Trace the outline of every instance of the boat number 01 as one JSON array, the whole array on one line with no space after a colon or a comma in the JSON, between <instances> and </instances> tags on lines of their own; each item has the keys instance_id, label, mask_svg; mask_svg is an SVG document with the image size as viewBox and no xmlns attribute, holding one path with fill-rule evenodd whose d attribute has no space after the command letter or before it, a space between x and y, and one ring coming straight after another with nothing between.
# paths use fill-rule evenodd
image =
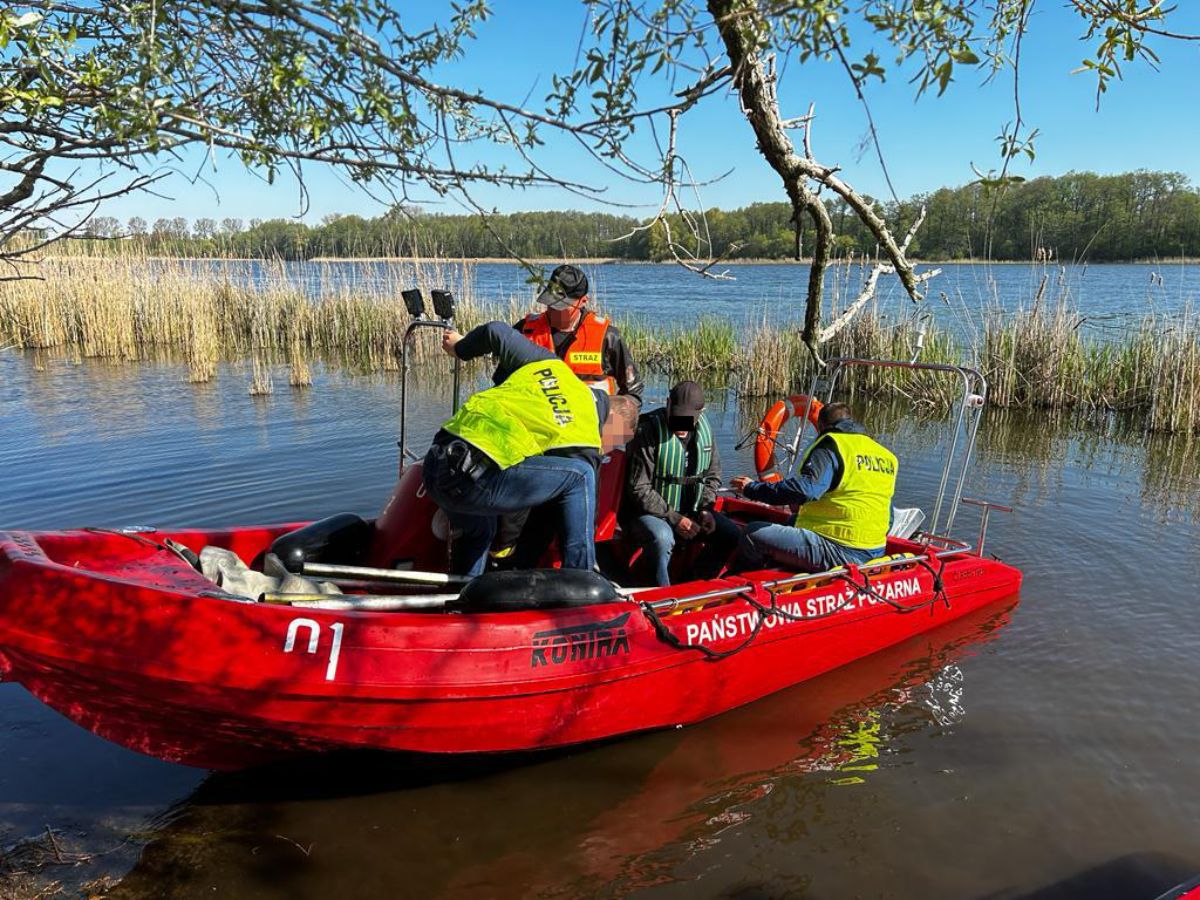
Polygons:
<instances>
[{"instance_id":1,"label":"boat number 01","mask_svg":"<svg viewBox=\"0 0 1200 900\"><path fill-rule=\"evenodd\" d=\"M283 649L284 654L293 652L300 629L307 629L308 633L307 654L316 654L320 643L320 625L314 620L307 618L296 618L289 625ZM330 626L332 638L325 680L332 681L335 677L339 661L344 625L343 623L335 623Z\"/></svg>"}]
</instances>

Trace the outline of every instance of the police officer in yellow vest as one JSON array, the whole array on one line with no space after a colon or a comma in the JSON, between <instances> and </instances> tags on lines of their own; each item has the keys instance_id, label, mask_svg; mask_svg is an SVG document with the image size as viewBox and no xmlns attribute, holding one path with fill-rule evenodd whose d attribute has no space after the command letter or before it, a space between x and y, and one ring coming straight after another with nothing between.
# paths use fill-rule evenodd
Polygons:
<instances>
[{"instance_id":1,"label":"police officer in yellow vest","mask_svg":"<svg viewBox=\"0 0 1200 900\"><path fill-rule=\"evenodd\" d=\"M594 567L594 529L597 471L602 454L627 442L636 423L637 405L631 398L611 398L588 387L550 351L532 344L503 323L493 322L475 328L465 336L448 330L443 337L443 351L464 361L491 353L498 359L496 386L473 395L438 431L424 461L423 481L431 498L448 513L451 525L451 572L476 576L483 573L498 515L550 503L556 511L563 567L590 570Z\"/></svg>"},{"instance_id":2,"label":"police officer in yellow vest","mask_svg":"<svg viewBox=\"0 0 1200 900\"><path fill-rule=\"evenodd\" d=\"M744 568L761 568L770 561L804 572L820 572L848 563L859 564L884 554L891 517L891 502L895 491L898 463L895 454L869 436L853 418L849 407L841 403L824 406L818 418L819 436L803 455L799 474L776 483L760 482L741 476L731 480L731 487L749 499L776 505L797 504L801 506L793 526L759 523L749 526L741 538L740 551Z\"/></svg>"},{"instance_id":3,"label":"police officer in yellow vest","mask_svg":"<svg viewBox=\"0 0 1200 900\"><path fill-rule=\"evenodd\" d=\"M514 328L531 342L551 351L568 365L577 376L595 390L600 390L611 396L631 396L640 406L642 402L643 386L628 348L616 327L607 319L589 310L589 283L585 273L575 266L564 264L554 268L536 302L546 307L543 312L531 313L514 324ZM530 541L538 544L545 529L539 514L530 519L529 510L501 516L492 554L500 565L527 563ZM515 549L517 553L515 560L511 555Z\"/></svg>"}]
</instances>

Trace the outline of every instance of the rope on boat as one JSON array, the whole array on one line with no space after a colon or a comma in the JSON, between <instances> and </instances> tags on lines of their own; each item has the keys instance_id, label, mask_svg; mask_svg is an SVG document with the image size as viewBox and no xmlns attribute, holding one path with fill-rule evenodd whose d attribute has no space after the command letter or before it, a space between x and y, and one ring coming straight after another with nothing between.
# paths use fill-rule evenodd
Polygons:
<instances>
[{"instance_id":1,"label":"rope on boat","mask_svg":"<svg viewBox=\"0 0 1200 900\"><path fill-rule=\"evenodd\" d=\"M760 424L760 425L753 428L743 435L735 445L735 450L740 450L747 446L758 438L767 434ZM781 435L777 434L774 438L768 438L777 447Z\"/></svg>"},{"instance_id":2,"label":"rope on boat","mask_svg":"<svg viewBox=\"0 0 1200 900\"><path fill-rule=\"evenodd\" d=\"M934 596L931 605L940 599L948 610L952 607L944 586L943 576L947 561L937 556L930 548L925 559L918 559L918 563L930 573L933 579ZM938 565L935 571L934 564Z\"/></svg>"},{"instance_id":3,"label":"rope on boat","mask_svg":"<svg viewBox=\"0 0 1200 900\"><path fill-rule=\"evenodd\" d=\"M887 597L876 590L871 584L868 573L860 571L856 565L848 565L844 574L839 573L836 577L850 585L854 590L852 597L864 595L878 602L886 604L899 614L907 614L926 609L931 611L940 601L950 610L950 601L944 587L943 576L946 562L930 552L927 558L914 557L913 562L928 571L932 577L933 594L929 599L913 604L905 604ZM853 580L856 574L862 578L862 585ZM939 568L935 569L931 562L936 562Z\"/></svg>"},{"instance_id":4,"label":"rope on boat","mask_svg":"<svg viewBox=\"0 0 1200 900\"><path fill-rule=\"evenodd\" d=\"M721 652L701 643L686 643L674 634L648 602L638 604L660 640L677 650L694 650L701 653L709 661L719 661L747 649L760 633L768 617L773 616L792 622L810 622L828 618L842 611L853 600L863 595L888 606L901 615L935 607L940 601L949 609L950 603L944 587L943 576L946 563L931 552L928 559L916 558L912 561L928 571L933 579L933 594L929 599L916 604L904 604L888 598L873 587L868 574L852 564L845 567L845 572L834 576L854 588L837 606L824 612L807 615L789 612L778 605L778 592L774 589L757 582L747 582L747 591L734 595L746 601L756 613L756 621L749 636L735 647ZM854 580L856 575L862 578L861 584ZM769 598L769 603L762 602L763 595Z\"/></svg>"},{"instance_id":5,"label":"rope on boat","mask_svg":"<svg viewBox=\"0 0 1200 900\"><path fill-rule=\"evenodd\" d=\"M708 661L718 661L734 655L745 649L756 639L762 628L766 618L762 613L763 608L746 595L738 595L748 600L758 613L756 621L751 632L745 640L735 647L725 651L718 651L703 644L692 644L684 642L669 629L649 603L643 601L638 604L654 629L657 637L665 643L677 650L695 650L703 654Z\"/></svg>"},{"instance_id":6,"label":"rope on boat","mask_svg":"<svg viewBox=\"0 0 1200 900\"><path fill-rule=\"evenodd\" d=\"M789 613L777 604L777 591L760 583L747 582L746 591L736 595L745 601L755 611L756 621L750 634L740 645L725 651L718 651L704 644L685 643L670 630L651 606L644 602L639 604L652 625L657 636L674 649L699 651L710 661L721 660L744 650L757 638L768 618L774 616L784 620L796 622L821 620L840 612L857 595L853 594L846 597L834 608L818 614L806 615ZM769 596L769 603L762 602L763 595Z\"/></svg>"},{"instance_id":7,"label":"rope on boat","mask_svg":"<svg viewBox=\"0 0 1200 900\"><path fill-rule=\"evenodd\" d=\"M197 571L201 571L201 563L198 555L188 547L168 537L164 537L162 543L146 537L143 533L130 531L93 526L87 526L80 530L94 534L113 535L133 540L144 546L163 552L170 552Z\"/></svg>"},{"instance_id":8,"label":"rope on boat","mask_svg":"<svg viewBox=\"0 0 1200 900\"><path fill-rule=\"evenodd\" d=\"M777 600L778 592L770 587L760 584L756 586L760 592L765 592L770 598L770 605L766 607L760 607L755 598L747 598L749 603L757 609L765 609L766 614L776 616L785 621L798 622L816 621L828 618L842 611L857 594L845 596L837 606L822 613L816 613L808 615L792 613L779 606Z\"/></svg>"}]
</instances>

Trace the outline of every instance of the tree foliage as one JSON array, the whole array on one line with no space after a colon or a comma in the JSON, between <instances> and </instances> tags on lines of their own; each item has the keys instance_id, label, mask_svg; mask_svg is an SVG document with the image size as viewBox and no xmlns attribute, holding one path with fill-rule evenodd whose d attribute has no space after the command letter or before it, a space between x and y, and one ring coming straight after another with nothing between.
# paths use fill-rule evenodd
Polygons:
<instances>
[{"instance_id":1,"label":"tree foliage","mask_svg":"<svg viewBox=\"0 0 1200 900\"><path fill-rule=\"evenodd\" d=\"M994 261L1040 260L1105 262L1179 257L1200 258L1200 193L1182 174L1138 171L1109 177L1085 172L1015 184L1002 193L989 229L995 190L977 184L941 189L897 202L874 202L881 217L896 231L924 207L927 221L909 251L916 260L978 260L990 238ZM288 220L271 220L246 230L234 219L215 229L210 219L196 219L189 238L177 239L169 222L147 238L144 223L121 230L115 219L93 218L85 237L128 239L113 245L116 250L131 243L152 252L171 255L287 259L435 256L473 258L503 257L507 249L526 258L573 260L588 258L662 262L672 259L660 228L641 228L649 222L626 216L570 211L525 212L494 216L487 228L476 215L423 214L411 209L402 214L367 218L355 215L332 215L316 228ZM795 252L789 203L757 203L734 210L709 209L705 212L713 248L729 260L786 260ZM859 222L850 208L831 200L825 204L839 236L835 254L872 257L877 253L872 233ZM810 244L814 236L810 230L803 238Z\"/></svg>"}]
</instances>

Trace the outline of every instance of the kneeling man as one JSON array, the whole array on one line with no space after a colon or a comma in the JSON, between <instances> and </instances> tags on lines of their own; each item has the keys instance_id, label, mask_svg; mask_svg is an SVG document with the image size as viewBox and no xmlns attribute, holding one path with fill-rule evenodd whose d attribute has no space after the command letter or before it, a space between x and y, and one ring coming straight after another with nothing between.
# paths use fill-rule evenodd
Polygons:
<instances>
[{"instance_id":1,"label":"kneeling man","mask_svg":"<svg viewBox=\"0 0 1200 900\"><path fill-rule=\"evenodd\" d=\"M591 389L551 352L532 343L502 323L494 322L479 326L464 336L448 330L443 337L443 351L466 361L490 353L498 356L497 386L474 394L438 431L424 460L423 482L431 498L448 513L451 525L451 572L476 576L483 573L499 515L546 504L556 511L562 567L589 570L595 565L594 536L597 472L601 455L625 443L634 430L638 406L631 397L612 397Z\"/></svg>"},{"instance_id":2,"label":"kneeling man","mask_svg":"<svg viewBox=\"0 0 1200 900\"><path fill-rule=\"evenodd\" d=\"M872 438L854 419L847 404L826 405L818 415L818 438L805 450L799 475L775 483L763 482L740 476L731 480L731 486L746 498L775 505L800 504L793 526L757 522L747 527L741 541L742 564L747 568L761 568L769 560L803 572L820 572L846 564L861 564L884 554L898 467L896 455Z\"/></svg>"},{"instance_id":3,"label":"kneeling man","mask_svg":"<svg viewBox=\"0 0 1200 900\"><path fill-rule=\"evenodd\" d=\"M691 541L708 534L707 545L692 574L699 578L712 578L719 574L738 541L738 527L726 517L712 511L721 478L719 458L709 423L703 412L704 396L699 383L685 380L672 388L667 406L642 415L634 437L627 447L626 485L622 510L623 528L643 546L654 567L657 585L670 585L669 562L677 541Z\"/></svg>"}]
</instances>

